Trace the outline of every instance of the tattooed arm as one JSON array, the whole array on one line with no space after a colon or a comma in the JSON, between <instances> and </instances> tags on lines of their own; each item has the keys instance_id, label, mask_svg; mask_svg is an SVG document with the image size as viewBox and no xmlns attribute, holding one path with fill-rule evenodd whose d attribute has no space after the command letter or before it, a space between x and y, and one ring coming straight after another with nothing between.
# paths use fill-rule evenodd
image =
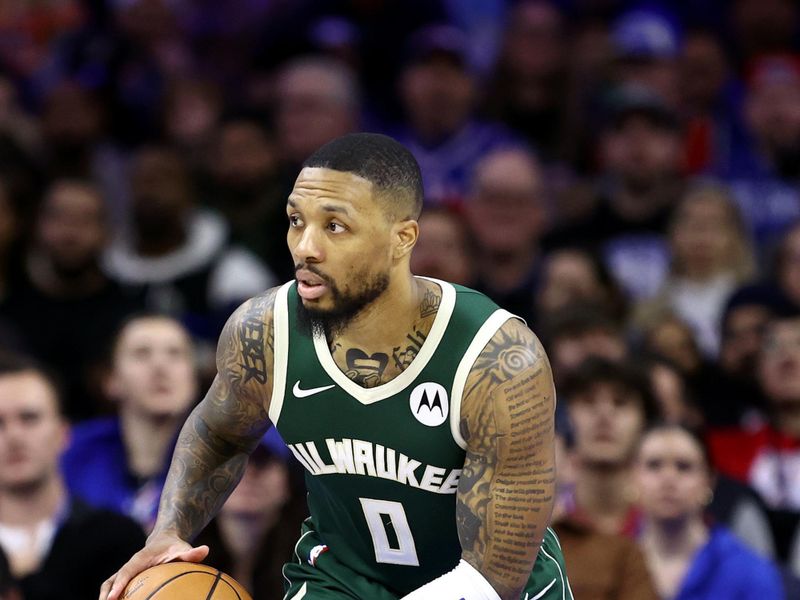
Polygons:
<instances>
[{"instance_id":1,"label":"tattooed arm","mask_svg":"<svg viewBox=\"0 0 800 600\"><path fill-rule=\"evenodd\" d=\"M208 548L192 548L188 543L218 511L243 474L249 455L269 427L268 410L272 384L273 348L272 308L275 293L273 289L243 304L228 320L220 337L217 352L218 373L205 397L192 412L181 430L161 499L157 521L144 549L135 555L120 571L105 582L100 594L100 600L115 600L129 580L147 567L176 559L195 561L204 559Z\"/></svg>"},{"instance_id":2,"label":"tattooed arm","mask_svg":"<svg viewBox=\"0 0 800 600\"><path fill-rule=\"evenodd\" d=\"M533 333L516 319L505 322L476 360L468 378L461 409L461 432L467 444L467 453L457 495L457 521L463 559L480 572L501 598L518 600L530 574L551 515L554 496L554 421L555 395L551 369L543 349Z\"/></svg>"}]
</instances>

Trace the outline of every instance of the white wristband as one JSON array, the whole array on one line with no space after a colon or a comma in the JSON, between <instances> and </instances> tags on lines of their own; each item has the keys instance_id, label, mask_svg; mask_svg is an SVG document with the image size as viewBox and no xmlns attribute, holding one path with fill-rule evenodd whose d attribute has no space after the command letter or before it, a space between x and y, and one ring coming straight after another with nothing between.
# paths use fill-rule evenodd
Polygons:
<instances>
[{"instance_id":1,"label":"white wristband","mask_svg":"<svg viewBox=\"0 0 800 600\"><path fill-rule=\"evenodd\" d=\"M481 573L461 558L459 563L454 569L404 596L401 600L501 600L498 594Z\"/></svg>"}]
</instances>

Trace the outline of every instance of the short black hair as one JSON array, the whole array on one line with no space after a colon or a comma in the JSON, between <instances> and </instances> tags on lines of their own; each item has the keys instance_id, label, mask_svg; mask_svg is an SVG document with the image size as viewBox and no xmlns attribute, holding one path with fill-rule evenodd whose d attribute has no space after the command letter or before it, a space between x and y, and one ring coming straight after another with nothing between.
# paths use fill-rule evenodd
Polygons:
<instances>
[{"instance_id":1,"label":"short black hair","mask_svg":"<svg viewBox=\"0 0 800 600\"><path fill-rule=\"evenodd\" d=\"M20 375L26 373L33 373L40 377L52 389L57 411L59 415L64 416L63 397L63 385L59 377L52 371L34 359L26 355L4 351L0 351L0 378Z\"/></svg>"},{"instance_id":2,"label":"short black hair","mask_svg":"<svg viewBox=\"0 0 800 600\"><path fill-rule=\"evenodd\" d=\"M319 148L302 164L303 168L326 168L338 171L353 173L371 182L375 188L376 194L385 204L390 214L399 219L417 219L421 212L423 201L422 179L419 165L410 151L391 137L373 133L354 133L337 138Z\"/></svg>"},{"instance_id":3,"label":"short black hair","mask_svg":"<svg viewBox=\"0 0 800 600\"><path fill-rule=\"evenodd\" d=\"M661 416L661 411L656 399L648 376L640 367L622 362L616 362L598 357L589 357L573 372L566 379L560 391L569 404L575 396L588 392L594 386L598 384L608 384L617 385L638 397L645 417L645 424L650 425L658 421Z\"/></svg>"}]
</instances>

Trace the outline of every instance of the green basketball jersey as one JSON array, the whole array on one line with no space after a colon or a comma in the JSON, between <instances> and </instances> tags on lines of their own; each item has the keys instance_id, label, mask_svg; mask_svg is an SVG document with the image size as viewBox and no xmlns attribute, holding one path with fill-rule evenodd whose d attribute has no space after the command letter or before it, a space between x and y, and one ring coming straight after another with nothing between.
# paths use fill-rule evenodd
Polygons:
<instances>
[{"instance_id":1,"label":"green basketball jersey","mask_svg":"<svg viewBox=\"0 0 800 600\"><path fill-rule=\"evenodd\" d=\"M309 507L316 536L327 546L327 550L356 572L401 596L453 568L459 561L461 550L456 528L455 508L458 482L465 457L465 443L459 433L460 405L466 379L476 358L501 325L513 316L478 292L436 280L442 290L441 302L431 330L413 361L395 380L367 389L353 382L336 366L324 335L305 335L295 326L298 297L293 281L279 289L274 307L275 378L269 416L296 457L305 468Z\"/></svg>"}]
</instances>

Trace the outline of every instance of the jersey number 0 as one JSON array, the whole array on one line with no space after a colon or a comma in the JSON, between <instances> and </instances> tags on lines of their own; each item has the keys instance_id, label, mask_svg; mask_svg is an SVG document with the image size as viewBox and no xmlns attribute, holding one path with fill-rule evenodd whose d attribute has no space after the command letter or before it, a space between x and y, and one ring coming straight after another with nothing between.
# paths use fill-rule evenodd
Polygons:
<instances>
[{"instance_id":1,"label":"jersey number 0","mask_svg":"<svg viewBox=\"0 0 800 600\"><path fill-rule=\"evenodd\" d=\"M366 498L359 498L371 536L374 548L376 561L382 563L411 566L420 566L412 534L403 505L399 502ZM397 539L390 542L389 535L392 530Z\"/></svg>"}]
</instances>

